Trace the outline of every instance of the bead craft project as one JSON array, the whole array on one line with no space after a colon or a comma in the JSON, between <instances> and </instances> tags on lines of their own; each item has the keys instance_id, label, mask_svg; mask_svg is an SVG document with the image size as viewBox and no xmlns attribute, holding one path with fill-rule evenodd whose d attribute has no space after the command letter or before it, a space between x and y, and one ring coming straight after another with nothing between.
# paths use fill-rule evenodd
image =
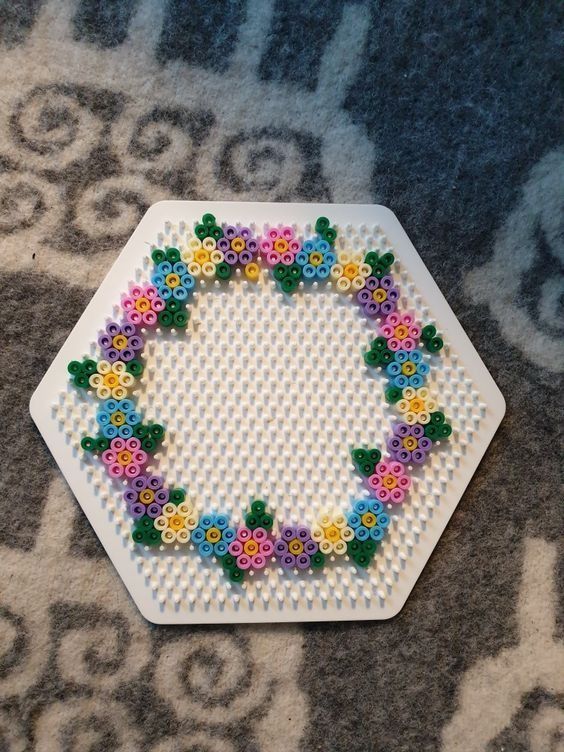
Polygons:
<instances>
[{"instance_id":1,"label":"bead craft project","mask_svg":"<svg viewBox=\"0 0 564 752\"><path fill-rule=\"evenodd\" d=\"M163 202L148 211L33 396L30 411L141 611L153 622L168 623L371 618L387 618L399 611L504 414L504 400L396 219L384 207Z\"/></svg>"}]
</instances>

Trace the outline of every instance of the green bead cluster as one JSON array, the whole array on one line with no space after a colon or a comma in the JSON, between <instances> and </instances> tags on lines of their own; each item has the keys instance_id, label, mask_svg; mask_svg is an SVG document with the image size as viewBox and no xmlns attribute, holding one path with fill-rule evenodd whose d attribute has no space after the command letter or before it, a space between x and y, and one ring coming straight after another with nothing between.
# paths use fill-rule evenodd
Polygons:
<instances>
[{"instance_id":1,"label":"green bead cluster","mask_svg":"<svg viewBox=\"0 0 564 752\"><path fill-rule=\"evenodd\" d=\"M368 477L374 474L376 465L380 462L382 456L380 451L376 448L370 449L365 449L359 448L353 450L351 454L356 470L365 477Z\"/></svg>"},{"instance_id":2,"label":"green bead cluster","mask_svg":"<svg viewBox=\"0 0 564 752\"><path fill-rule=\"evenodd\" d=\"M290 294L296 290L303 275L302 268L300 265L294 262L290 265L286 265L282 263L276 264L273 271L274 277L279 284L283 292Z\"/></svg>"},{"instance_id":3,"label":"green bead cluster","mask_svg":"<svg viewBox=\"0 0 564 752\"><path fill-rule=\"evenodd\" d=\"M160 445L164 437L165 431L164 427L162 425L155 423L146 424L141 423L133 426L133 436L141 440L141 449L148 453L154 452Z\"/></svg>"},{"instance_id":4,"label":"green bead cluster","mask_svg":"<svg viewBox=\"0 0 564 752\"><path fill-rule=\"evenodd\" d=\"M235 583L241 583L244 579L244 571L237 566L236 558L229 553L221 558L221 563L224 571L231 581Z\"/></svg>"},{"instance_id":5,"label":"green bead cluster","mask_svg":"<svg viewBox=\"0 0 564 752\"><path fill-rule=\"evenodd\" d=\"M196 224L194 232L198 239L203 240L208 237L210 237L217 241L223 237L223 229L216 223L216 219L214 215L210 213L205 213L202 218L201 223Z\"/></svg>"},{"instance_id":6,"label":"green bead cluster","mask_svg":"<svg viewBox=\"0 0 564 752\"><path fill-rule=\"evenodd\" d=\"M97 436L99 437L93 438L95 437L86 436L81 439L81 446L83 450L97 454L101 453L109 449L110 443L109 439L101 435Z\"/></svg>"},{"instance_id":7,"label":"green bead cluster","mask_svg":"<svg viewBox=\"0 0 564 752\"><path fill-rule=\"evenodd\" d=\"M450 424L446 422L444 413L438 411L431 413L431 419L429 423L424 426L424 430L425 436L435 442L449 437L452 433L452 428Z\"/></svg>"},{"instance_id":8,"label":"green bead cluster","mask_svg":"<svg viewBox=\"0 0 564 752\"><path fill-rule=\"evenodd\" d=\"M154 527L154 520L146 514L142 517L135 521L131 535L134 542L144 544L148 546L159 546L162 541L160 532Z\"/></svg>"},{"instance_id":9,"label":"green bead cluster","mask_svg":"<svg viewBox=\"0 0 564 752\"><path fill-rule=\"evenodd\" d=\"M444 343L441 337L437 335L437 331L434 325L427 325L422 329L421 338L428 352L433 353L440 351L443 347Z\"/></svg>"},{"instance_id":10,"label":"green bead cluster","mask_svg":"<svg viewBox=\"0 0 564 752\"><path fill-rule=\"evenodd\" d=\"M186 310L182 310L182 304L177 300L172 298L166 301L166 308L158 313L158 321L161 326L165 328L173 328L182 329L186 328L189 318L189 314Z\"/></svg>"},{"instance_id":11,"label":"green bead cluster","mask_svg":"<svg viewBox=\"0 0 564 752\"><path fill-rule=\"evenodd\" d=\"M381 336L373 340L370 345L370 349L364 354L364 360L367 366L371 367L386 366L394 360L394 353L387 348L387 339Z\"/></svg>"},{"instance_id":12,"label":"green bead cluster","mask_svg":"<svg viewBox=\"0 0 564 752\"><path fill-rule=\"evenodd\" d=\"M68 364L67 369L72 378L73 384L77 387L84 388L88 388L89 384L89 379L93 374L97 373L97 365L95 361L91 359L84 359L82 362L74 360Z\"/></svg>"},{"instance_id":13,"label":"green bead cluster","mask_svg":"<svg viewBox=\"0 0 564 752\"><path fill-rule=\"evenodd\" d=\"M151 257L156 266L164 261L167 261L172 264L179 262L181 259L181 255L179 249L171 247L164 249L155 248L151 253Z\"/></svg>"},{"instance_id":14,"label":"green bead cluster","mask_svg":"<svg viewBox=\"0 0 564 752\"><path fill-rule=\"evenodd\" d=\"M315 227L315 231L321 238L327 242L332 246L334 245L337 235L337 231L330 226L330 222L328 218L321 216L316 220Z\"/></svg>"},{"instance_id":15,"label":"green bead cluster","mask_svg":"<svg viewBox=\"0 0 564 752\"><path fill-rule=\"evenodd\" d=\"M355 538L347 543L347 552L357 565L363 568L367 568L371 563L377 548L377 544L372 538L362 541Z\"/></svg>"},{"instance_id":16,"label":"green bead cluster","mask_svg":"<svg viewBox=\"0 0 564 752\"><path fill-rule=\"evenodd\" d=\"M256 499L251 505L251 510L245 515L245 524L250 530L254 530L258 528L263 528L268 531L271 531L274 523L274 519L272 515L266 512L266 506L264 502Z\"/></svg>"},{"instance_id":17,"label":"green bead cluster","mask_svg":"<svg viewBox=\"0 0 564 752\"><path fill-rule=\"evenodd\" d=\"M394 264L395 258L393 254L389 252L387 252L380 256L377 251L369 251L365 257L364 262L370 266L372 270L372 276L380 279L390 273L391 266Z\"/></svg>"}]
</instances>

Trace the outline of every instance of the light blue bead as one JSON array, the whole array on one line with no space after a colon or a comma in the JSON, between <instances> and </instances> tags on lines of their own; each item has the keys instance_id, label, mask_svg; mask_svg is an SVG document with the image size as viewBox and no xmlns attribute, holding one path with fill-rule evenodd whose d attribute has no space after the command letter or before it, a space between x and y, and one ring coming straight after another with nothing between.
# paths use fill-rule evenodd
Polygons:
<instances>
[{"instance_id":1,"label":"light blue bead","mask_svg":"<svg viewBox=\"0 0 564 752\"><path fill-rule=\"evenodd\" d=\"M174 263L173 270L173 272L179 276L181 277L187 273L187 267L185 263L181 261Z\"/></svg>"},{"instance_id":2,"label":"light blue bead","mask_svg":"<svg viewBox=\"0 0 564 752\"><path fill-rule=\"evenodd\" d=\"M314 266L308 263L303 268L303 274L304 278L310 280L316 277L316 271Z\"/></svg>"},{"instance_id":3,"label":"light blue bead","mask_svg":"<svg viewBox=\"0 0 564 752\"><path fill-rule=\"evenodd\" d=\"M213 553L213 548L212 544L207 541L203 541L198 547L199 554L203 557L210 557Z\"/></svg>"},{"instance_id":4,"label":"light blue bead","mask_svg":"<svg viewBox=\"0 0 564 752\"><path fill-rule=\"evenodd\" d=\"M309 257L307 253L302 250L296 254L295 259L296 263L297 263L301 266L305 266L308 262L309 261Z\"/></svg>"},{"instance_id":5,"label":"light blue bead","mask_svg":"<svg viewBox=\"0 0 564 752\"><path fill-rule=\"evenodd\" d=\"M370 537L375 541L380 541L384 538L384 534L385 534L383 529L376 525L371 528L370 529Z\"/></svg>"},{"instance_id":6,"label":"light blue bead","mask_svg":"<svg viewBox=\"0 0 564 752\"><path fill-rule=\"evenodd\" d=\"M131 412L134 408L134 404L132 400L126 399L124 399L118 402L118 410L124 413L126 413Z\"/></svg>"},{"instance_id":7,"label":"light blue bead","mask_svg":"<svg viewBox=\"0 0 564 752\"><path fill-rule=\"evenodd\" d=\"M155 273L157 274L152 275L151 280L152 284L156 287L159 288L165 285L166 279L165 281L165 276L159 273Z\"/></svg>"},{"instance_id":8,"label":"light blue bead","mask_svg":"<svg viewBox=\"0 0 564 752\"><path fill-rule=\"evenodd\" d=\"M401 374L401 366L399 362L393 362L388 364L386 368L386 373L392 378Z\"/></svg>"},{"instance_id":9,"label":"light blue bead","mask_svg":"<svg viewBox=\"0 0 564 752\"><path fill-rule=\"evenodd\" d=\"M413 387L413 388L417 389L423 386L424 384L424 379L421 375L416 373L409 377L409 386Z\"/></svg>"},{"instance_id":10,"label":"light blue bead","mask_svg":"<svg viewBox=\"0 0 564 752\"><path fill-rule=\"evenodd\" d=\"M321 279L325 279L329 277L330 272L330 268L327 264L323 263L318 266L316 271L317 277Z\"/></svg>"},{"instance_id":11,"label":"light blue bead","mask_svg":"<svg viewBox=\"0 0 564 752\"><path fill-rule=\"evenodd\" d=\"M197 527L192 531L191 536L192 542L195 544L199 544L205 541L205 531L201 527Z\"/></svg>"},{"instance_id":12,"label":"light blue bead","mask_svg":"<svg viewBox=\"0 0 564 752\"><path fill-rule=\"evenodd\" d=\"M210 529L213 525L214 520L213 516L209 515L205 515L200 518L200 522L199 524L202 529L206 530Z\"/></svg>"},{"instance_id":13,"label":"light blue bead","mask_svg":"<svg viewBox=\"0 0 564 752\"><path fill-rule=\"evenodd\" d=\"M369 511L369 503L365 500L358 500L354 502L353 507L354 511L359 515L363 515Z\"/></svg>"},{"instance_id":14,"label":"light blue bead","mask_svg":"<svg viewBox=\"0 0 564 752\"><path fill-rule=\"evenodd\" d=\"M129 413L126 417L126 421L129 425L134 426L140 423L141 421L141 415L134 411Z\"/></svg>"},{"instance_id":15,"label":"light blue bead","mask_svg":"<svg viewBox=\"0 0 564 752\"><path fill-rule=\"evenodd\" d=\"M386 514L382 514L378 516L377 523L381 528L385 529L389 526L390 522L390 517Z\"/></svg>"},{"instance_id":16,"label":"light blue bead","mask_svg":"<svg viewBox=\"0 0 564 752\"><path fill-rule=\"evenodd\" d=\"M118 428L118 434L120 438L126 439L131 438L133 434L133 430L132 426L126 423Z\"/></svg>"},{"instance_id":17,"label":"light blue bead","mask_svg":"<svg viewBox=\"0 0 564 752\"><path fill-rule=\"evenodd\" d=\"M224 515L216 515L214 525L217 529L221 530L225 530L228 526L228 518Z\"/></svg>"},{"instance_id":18,"label":"light blue bead","mask_svg":"<svg viewBox=\"0 0 564 752\"><path fill-rule=\"evenodd\" d=\"M414 363L419 363L423 360L423 355L421 351L417 349L415 349L409 353L409 360Z\"/></svg>"},{"instance_id":19,"label":"light blue bead","mask_svg":"<svg viewBox=\"0 0 564 752\"><path fill-rule=\"evenodd\" d=\"M323 254L324 254L330 250L330 246L328 242L322 238L318 238L315 244L316 248L317 251L322 253Z\"/></svg>"},{"instance_id":20,"label":"light blue bead","mask_svg":"<svg viewBox=\"0 0 564 752\"><path fill-rule=\"evenodd\" d=\"M399 350L394 353L394 360L398 363L402 364L406 362L408 359L408 353L404 350Z\"/></svg>"},{"instance_id":21,"label":"light blue bead","mask_svg":"<svg viewBox=\"0 0 564 752\"><path fill-rule=\"evenodd\" d=\"M157 268L159 273L165 275L165 276L171 273L172 273L173 269L172 265L169 261L164 261L159 264Z\"/></svg>"},{"instance_id":22,"label":"light blue bead","mask_svg":"<svg viewBox=\"0 0 564 752\"><path fill-rule=\"evenodd\" d=\"M103 426L102 431L103 436L108 439L112 439L118 437L118 430L116 426L112 424L108 424Z\"/></svg>"},{"instance_id":23,"label":"light blue bead","mask_svg":"<svg viewBox=\"0 0 564 752\"><path fill-rule=\"evenodd\" d=\"M302 247L305 252L309 255L311 253L315 251L315 245L314 241L310 240L305 240Z\"/></svg>"},{"instance_id":24,"label":"light blue bead","mask_svg":"<svg viewBox=\"0 0 564 752\"><path fill-rule=\"evenodd\" d=\"M404 374L398 376L393 379L393 385L398 388L402 389L408 386L409 382L408 377L407 378Z\"/></svg>"},{"instance_id":25,"label":"light blue bead","mask_svg":"<svg viewBox=\"0 0 564 752\"><path fill-rule=\"evenodd\" d=\"M188 291L182 286L178 286L173 289L173 296L176 300L183 301L187 299L188 297Z\"/></svg>"},{"instance_id":26,"label":"light blue bead","mask_svg":"<svg viewBox=\"0 0 564 752\"><path fill-rule=\"evenodd\" d=\"M225 556L228 552L228 544L224 541L218 541L213 547L213 552L215 556L220 557Z\"/></svg>"},{"instance_id":27,"label":"light blue bead","mask_svg":"<svg viewBox=\"0 0 564 752\"><path fill-rule=\"evenodd\" d=\"M334 265L337 261L337 257L336 254L331 251L328 251L324 256L324 263L328 265L330 267Z\"/></svg>"},{"instance_id":28,"label":"light blue bead","mask_svg":"<svg viewBox=\"0 0 564 752\"><path fill-rule=\"evenodd\" d=\"M368 528L363 525L361 525L355 529L355 538L358 540L363 541L368 539L370 535L369 530Z\"/></svg>"},{"instance_id":29,"label":"light blue bead","mask_svg":"<svg viewBox=\"0 0 564 752\"><path fill-rule=\"evenodd\" d=\"M371 499L369 502L369 507L371 512L376 515L380 514L383 510L383 503L376 499Z\"/></svg>"},{"instance_id":30,"label":"light blue bead","mask_svg":"<svg viewBox=\"0 0 564 752\"><path fill-rule=\"evenodd\" d=\"M359 515L355 513L349 513L348 518L348 523L350 527L354 529L359 527L361 524L361 520Z\"/></svg>"},{"instance_id":31,"label":"light blue bead","mask_svg":"<svg viewBox=\"0 0 564 752\"><path fill-rule=\"evenodd\" d=\"M168 286L164 285L159 288L158 293L160 297L164 300L169 300L172 296L172 291Z\"/></svg>"},{"instance_id":32,"label":"light blue bead","mask_svg":"<svg viewBox=\"0 0 564 752\"><path fill-rule=\"evenodd\" d=\"M110 414L107 412L102 410L97 413L96 418L98 424L102 426L107 425L110 423Z\"/></svg>"},{"instance_id":33,"label":"light blue bead","mask_svg":"<svg viewBox=\"0 0 564 752\"><path fill-rule=\"evenodd\" d=\"M190 274L184 274L181 279L181 283L184 288L189 291L193 289L195 286L195 278Z\"/></svg>"},{"instance_id":34,"label":"light blue bead","mask_svg":"<svg viewBox=\"0 0 564 752\"><path fill-rule=\"evenodd\" d=\"M428 363L422 362L417 365L417 373L421 375L421 376L425 376L429 374L430 370L430 367Z\"/></svg>"},{"instance_id":35,"label":"light blue bead","mask_svg":"<svg viewBox=\"0 0 564 752\"><path fill-rule=\"evenodd\" d=\"M103 403L103 407L105 411L111 414L112 413L116 412L119 408L119 403L117 400L113 399L108 399Z\"/></svg>"},{"instance_id":36,"label":"light blue bead","mask_svg":"<svg viewBox=\"0 0 564 752\"><path fill-rule=\"evenodd\" d=\"M228 527L223 530L222 538L228 543L230 543L235 540L236 536L236 530L230 527Z\"/></svg>"}]
</instances>

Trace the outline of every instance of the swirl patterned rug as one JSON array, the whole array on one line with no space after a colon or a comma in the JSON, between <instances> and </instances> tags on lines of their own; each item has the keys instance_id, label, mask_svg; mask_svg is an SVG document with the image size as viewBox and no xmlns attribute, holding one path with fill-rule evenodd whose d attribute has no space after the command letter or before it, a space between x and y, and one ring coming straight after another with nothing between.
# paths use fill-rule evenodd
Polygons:
<instances>
[{"instance_id":1,"label":"swirl patterned rug","mask_svg":"<svg viewBox=\"0 0 564 752\"><path fill-rule=\"evenodd\" d=\"M0 266L3 318L0 328L1 440L0 745L2 752L474 752L561 752L564 748L564 649L562 641L562 495L558 470L562 446L559 388L564 367L562 206L564 183L558 59L562 28L556 3L363 2L275 0L217 3L146 0L21 1L0 3ZM402 613L390 622L203 629L152 628L138 615L31 423L27 406L31 392L146 206L163 197L384 203L394 209L507 398L507 417Z\"/></svg>"}]
</instances>

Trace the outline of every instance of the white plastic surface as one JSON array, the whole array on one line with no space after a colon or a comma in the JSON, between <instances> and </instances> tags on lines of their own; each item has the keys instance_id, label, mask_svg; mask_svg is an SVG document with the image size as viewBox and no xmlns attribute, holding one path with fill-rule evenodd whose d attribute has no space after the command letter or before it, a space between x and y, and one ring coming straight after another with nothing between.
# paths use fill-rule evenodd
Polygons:
<instances>
[{"instance_id":1,"label":"white plastic surface","mask_svg":"<svg viewBox=\"0 0 564 752\"><path fill-rule=\"evenodd\" d=\"M504 398L393 213L381 206L166 201L150 207L31 397L31 414L99 538L143 615L154 623L207 623L385 619L396 615L403 606L505 413ZM131 525L117 483L109 480L101 463L81 450L80 438L94 431L97 401L69 384L67 362L95 353L98 331L119 312L118 302L131 283L150 279L149 253L153 245L183 247L195 224L209 210L222 222L252 226L259 235L265 225L294 224L299 235L313 235L311 223L320 215L328 216L339 232L338 248L393 250L396 260L393 273L401 293L399 311L412 310L423 324L435 323L445 341L444 351L432 357L428 386L453 427L452 437L434 448L423 466L413 470L413 486L404 505L387 505L392 522L370 568L362 571L344 556L315 572L287 572L272 563L267 571L248 576L242 585L232 585L217 564L185 546L165 550L143 549L130 541ZM384 401L385 376L370 374L362 359L377 323L367 320L351 296L341 296L327 283L303 289L289 297L282 295L264 267L258 285L237 276L228 283L202 283L190 304L191 319L185 333L150 334L145 348L146 366L138 399L146 418L165 424L166 440L151 469L164 475L168 484L185 487L199 512L227 512L236 524L254 497L264 499L279 523L312 525L323 511L349 511L351 500L369 495L351 463L350 448L363 445L384 447L395 410Z\"/></svg>"}]
</instances>

